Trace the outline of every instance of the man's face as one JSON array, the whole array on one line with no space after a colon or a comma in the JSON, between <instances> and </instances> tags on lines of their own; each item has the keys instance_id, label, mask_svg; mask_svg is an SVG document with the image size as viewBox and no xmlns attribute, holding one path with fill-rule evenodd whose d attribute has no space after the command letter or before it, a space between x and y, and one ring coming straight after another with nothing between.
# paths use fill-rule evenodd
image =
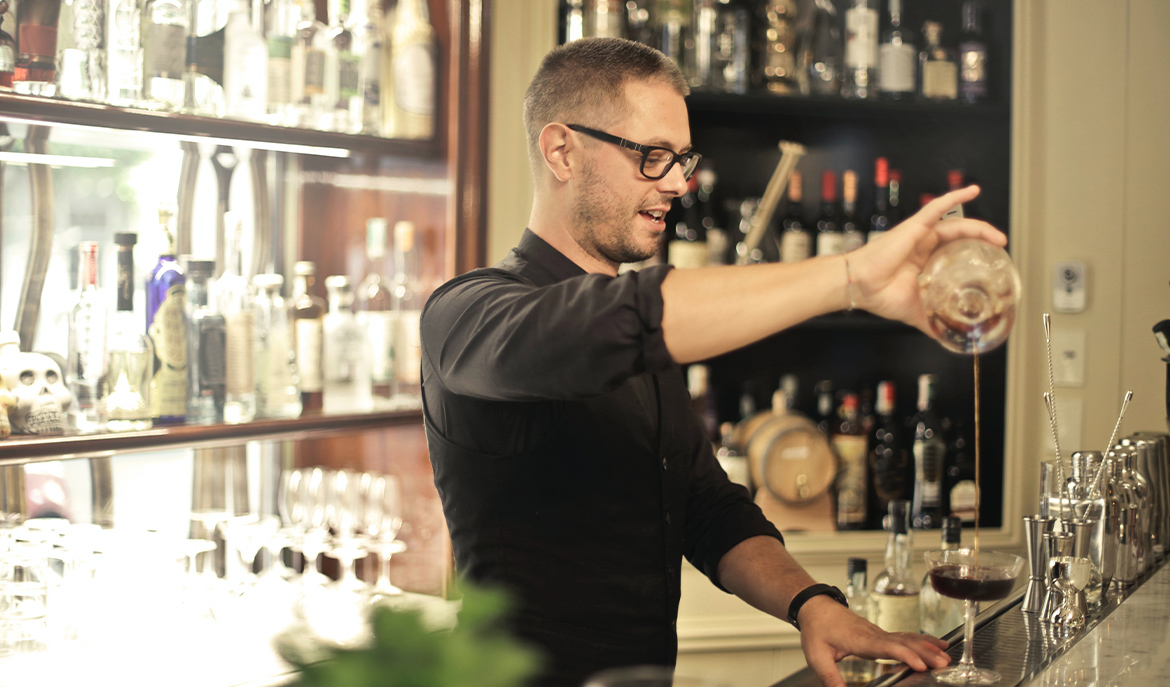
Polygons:
<instances>
[{"instance_id":1,"label":"man's face","mask_svg":"<svg viewBox=\"0 0 1170 687\"><path fill-rule=\"evenodd\" d=\"M640 171L641 153L604 142L596 141L578 132L577 139L586 142L583 165L574 179L576 186L572 208L575 237L580 245L595 257L612 264L642 261L654 255L665 227L664 216L670 208L672 200L686 192L686 181L677 163L661 180L648 180ZM624 90L632 115L606 128L607 133L641 144L668 148L681 153L691 146L689 126L684 98L667 83L657 80L653 82L628 82ZM587 127L593 122L579 122Z\"/></svg>"}]
</instances>

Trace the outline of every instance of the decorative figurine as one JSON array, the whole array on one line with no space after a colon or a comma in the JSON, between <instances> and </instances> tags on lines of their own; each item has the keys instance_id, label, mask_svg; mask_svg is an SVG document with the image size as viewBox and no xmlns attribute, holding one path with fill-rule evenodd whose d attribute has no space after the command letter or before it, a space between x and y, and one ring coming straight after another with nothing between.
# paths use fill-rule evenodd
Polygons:
<instances>
[{"instance_id":1,"label":"decorative figurine","mask_svg":"<svg viewBox=\"0 0 1170 687\"><path fill-rule=\"evenodd\" d=\"M41 435L60 434L64 432L66 412L72 402L72 396L68 390L59 364L45 354L21 352L19 335L13 331L0 332L0 377L3 387L14 396L14 403L7 408L12 430L17 433Z\"/></svg>"}]
</instances>

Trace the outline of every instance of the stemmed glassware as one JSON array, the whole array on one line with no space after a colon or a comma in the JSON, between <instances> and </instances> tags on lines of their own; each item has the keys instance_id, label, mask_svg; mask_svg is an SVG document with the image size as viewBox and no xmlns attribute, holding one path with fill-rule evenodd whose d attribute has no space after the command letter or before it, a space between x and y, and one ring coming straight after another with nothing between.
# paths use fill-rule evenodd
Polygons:
<instances>
[{"instance_id":1,"label":"stemmed glassware","mask_svg":"<svg viewBox=\"0 0 1170 687\"><path fill-rule=\"evenodd\" d=\"M363 530L370 540L366 546L378 556L379 570L375 585L370 591L369 603L375 604L399 597L404 593L390 582L389 568L392 555L406 549L405 543L396 539L403 523L403 504L401 488L398 479L391 475L377 475L365 472L362 477L362 490L366 506L362 524Z\"/></svg>"},{"instance_id":2,"label":"stemmed glassware","mask_svg":"<svg viewBox=\"0 0 1170 687\"><path fill-rule=\"evenodd\" d=\"M339 561L340 571L338 580L333 584L334 588L348 591L357 590L362 587L362 581L356 576L354 568L355 561L368 555L362 540L357 536L364 508L361 490L361 481L358 475L348 470L340 470L332 474L330 491L326 509L328 524L335 533L336 541L327 555Z\"/></svg>"},{"instance_id":3,"label":"stemmed glassware","mask_svg":"<svg viewBox=\"0 0 1170 687\"><path fill-rule=\"evenodd\" d=\"M945 348L960 353L984 353L997 347L1005 341L1012 330L1022 289L1019 273L1006 251L978 239L960 239L947 244L936 251L924 267L919 279L920 296L932 333Z\"/></svg>"},{"instance_id":4,"label":"stemmed glassware","mask_svg":"<svg viewBox=\"0 0 1170 687\"><path fill-rule=\"evenodd\" d=\"M978 602L999 600L1009 595L1024 562L1021 557L1010 554L970 549L941 550L924 553L929 572L930 583L940 595L965 601L964 646L962 659L957 665L933 671L934 677L941 682L952 684L990 685L1000 681L1000 675L993 671L976 667L973 658L973 643L975 619Z\"/></svg>"}]
</instances>

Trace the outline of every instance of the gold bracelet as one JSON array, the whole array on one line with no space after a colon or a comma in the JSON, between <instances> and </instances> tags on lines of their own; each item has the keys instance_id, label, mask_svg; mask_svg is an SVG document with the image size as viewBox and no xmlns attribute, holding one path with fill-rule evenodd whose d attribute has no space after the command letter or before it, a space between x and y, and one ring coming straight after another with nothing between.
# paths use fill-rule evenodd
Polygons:
<instances>
[{"instance_id":1,"label":"gold bracelet","mask_svg":"<svg viewBox=\"0 0 1170 687\"><path fill-rule=\"evenodd\" d=\"M847 292L849 303L848 311L853 311L856 307L856 303L854 299L854 292L850 266L847 255L842 255L844 261L847 280Z\"/></svg>"}]
</instances>

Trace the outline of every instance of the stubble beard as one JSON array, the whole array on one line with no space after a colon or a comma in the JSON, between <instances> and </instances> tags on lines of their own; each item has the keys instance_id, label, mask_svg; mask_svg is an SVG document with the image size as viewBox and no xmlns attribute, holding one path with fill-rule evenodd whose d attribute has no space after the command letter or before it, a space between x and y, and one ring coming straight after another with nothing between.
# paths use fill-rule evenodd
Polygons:
<instances>
[{"instance_id":1,"label":"stubble beard","mask_svg":"<svg viewBox=\"0 0 1170 687\"><path fill-rule=\"evenodd\" d=\"M606 190L606 182L591 161L587 161L581 170L581 191L574 204L572 214L575 226L581 231L580 246L597 259L615 265L644 261L655 255L658 246L642 246L637 243L633 235L636 229L632 226L636 211L631 208L623 208L613 193Z\"/></svg>"}]
</instances>

